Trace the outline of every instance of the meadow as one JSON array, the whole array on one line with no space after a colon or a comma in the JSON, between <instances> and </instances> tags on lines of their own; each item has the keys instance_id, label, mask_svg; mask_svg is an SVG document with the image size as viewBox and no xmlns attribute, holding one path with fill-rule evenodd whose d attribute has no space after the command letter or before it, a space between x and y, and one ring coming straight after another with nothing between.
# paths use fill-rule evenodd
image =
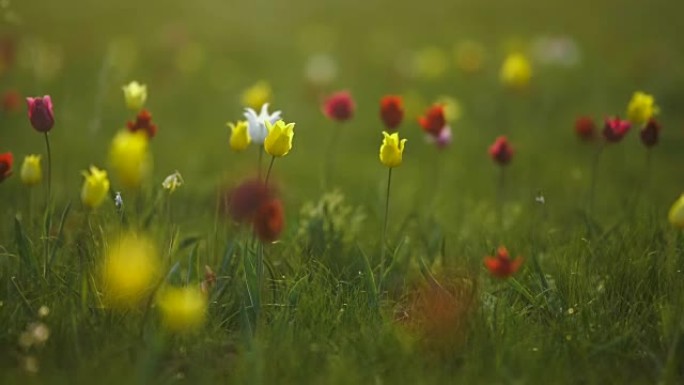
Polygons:
<instances>
[{"instance_id":1,"label":"meadow","mask_svg":"<svg viewBox=\"0 0 684 385\"><path fill-rule=\"evenodd\" d=\"M116 2L0 0L0 384L240 383L259 384L675 384L684 383L684 199L684 111L684 57L680 3L673 1L466 1L426 0L419 3L388 1L120 1ZM244 118L246 107L259 112L265 102L283 121Z\"/></svg>"}]
</instances>

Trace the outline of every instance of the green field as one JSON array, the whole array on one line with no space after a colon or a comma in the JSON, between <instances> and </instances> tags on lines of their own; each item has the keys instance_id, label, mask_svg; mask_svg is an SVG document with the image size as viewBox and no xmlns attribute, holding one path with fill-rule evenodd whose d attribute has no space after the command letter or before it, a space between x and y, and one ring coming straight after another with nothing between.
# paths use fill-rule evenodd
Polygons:
<instances>
[{"instance_id":1,"label":"green field","mask_svg":"<svg viewBox=\"0 0 684 385\"><path fill-rule=\"evenodd\" d=\"M668 221L668 210L684 190L684 56L682 4L671 0L634 1L430 0L419 2L334 0L254 1L0 1L0 153L14 153L13 175L0 183L0 384L116 384L139 383L331 384L684 384L684 233ZM260 80L272 88L271 105L295 124L292 152L276 160L269 175L284 208L284 230L277 241L260 243L249 227L235 222L221 203L237 184L266 172L270 159L254 142L243 153L230 150L228 123L243 119L243 91ZM146 105L159 129L148 145L153 167L139 188L125 188L109 160L110 142L137 113L126 108L122 87L134 79L147 85ZM159 257L152 284L136 304L118 308L108 300L102 265L123 234L132 232L151 241ZM636 90L654 95L662 128L658 145L646 149L636 124L620 143L604 144L601 133L606 116L625 116L628 103ZM388 170L377 158L384 127L379 115L379 99L388 94L403 96L406 113L398 134L407 140L402 166L393 169L386 234L383 238ZM180 332L165 323L162 295L167 287L199 288L209 268L216 282L204 282L205 322ZM450 122L454 140L442 151L427 141L417 117L444 96L457 100L461 115ZM31 127L24 97L51 95L55 124L50 133L52 190L47 194L47 157L44 136ZM112 186L103 204L92 211L81 202L82 171L93 164L108 171ZM503 61L512 52L522 52L532 63L532 79L522 89L510 90L499 79ZM322 98L339 90L349 90L357 106L353 117L342 124L322 114ZM501 245L524 260L520 270L508 278L494 278L482 261ZM23 185L20 170L25 155L41 153L44 178L38 187ZM488 148L499 135L506 135L514 149L513 160L503 169L488 156ZM588 115L597 122L599 139L585 144L574 134L575 119ZM185 183L170 194L161 182L177 169ZM6 105L8 90L22 95L17 108ZM481 58L470 72L463 65L463 59ZM125 208L116 208L114 193L121 191ZM134 263L123 270L140 277ZM320 81L310 79L314 70L323 71Z\"/></svg>"}]
</instances>

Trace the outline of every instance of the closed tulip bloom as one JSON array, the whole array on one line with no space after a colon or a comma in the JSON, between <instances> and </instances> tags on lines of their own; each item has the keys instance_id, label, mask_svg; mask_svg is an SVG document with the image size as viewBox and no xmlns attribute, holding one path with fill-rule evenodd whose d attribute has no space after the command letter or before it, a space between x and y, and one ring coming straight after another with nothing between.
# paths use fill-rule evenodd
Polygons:
<instances>
[{"instance_id":1,"label":"closed tulip bloom","mask_svg":"<svg viewBox=\"0 0 684 385\"><path fill-rule=\"evenodd\" d=\"M508 140L505 136L499 136L495 141L489 148L489 154L492 159L497 163L502 166L509 164L513 157L514 151Z\"/></svg>"},{"instance_id":2,"label":"closed tulip bloom","mask_svg":"<svg viewBox=\"0 0 684 385\"><path fill-rule=\"evenodd\" d=\"M514 53L506 57L500 71L500 78L502 83L506 86L513 89L522 89L528 86L529 83L532 76L532 70L530 62L525 55L518 53Z\"/></svg>"},{"instance_id":3,"label":"closed tulip bloom","mask_svg":"<svg viewBox=\"0 0 684 385\"><path fill-rule=\"evenodd\" d=\"M403 158L403 153L407 139L400 139L398 133L394 133L390 134L386 132L383 132L384 138L380 148L379 157L382 164L391 168L401 166Z\"/></svg>"},{"instance_id":4,"label":"closed tulip bloom","mask_svg":"<svg viewBox=\"0 0 684 385\"><path fill-rule=\"evenodd\" d=\"M263 242L273 242L277 240L282 232L284 227L284 210L281 201L278 199L274 198L263 202L257 210L253 219L253 225L254 231L258 238Z\"/></svg>"},{"instance_id":5,"label":"closed tulip bloom","mask_svg":"<svg viewBox=\"0 0 684 385\"><path fill-rule=\"evenodd\" d=\"M273 124L280 119L281 111L276 111L272 113L269 113L268 108L268 102L261 107L261 111L257 114L255 110L251 108L246 108L244 115L247 121L248 127L248 131L251 141L260 145L264 143L265 138L268 134L268 131L266 127L266 122Z\"/></svg>"},{"instance_id":6,"label":"closed tulip bloom","mask_svg":"<svg viewBox=\"0 0 684 385\"><path fill-rule=\"evenodd\" d=\"M106 171L101 170L94 166L90 166L89 171L83 171L82 174L85 178L81 192L81 199L83 204L87 207L91 209L99 207L107 196L110 188L110 183Z\"/></svg>"},{"instance_id":7,"label":"closed tulip bloom","mask_svg":"<svg viewBox=\"0 0 684 385\"><path fill-rule=\"evenodd\" d=\"M160 274L160 265L156 247L148 238L134 234L127 234L109 247L104 258L103 275L103 287L106 303L119 308L130 308L140 304L152 290Z\"/></svg>"},{"instance_id":8,"label":"closed tulip bloom","mask_svg":"<svg viewBox=\"0 0 684 385\"><path fill-rule=\"evenodd\" d=\"M631 128L630 122L626 120L622 120L618 117L614 117L612 118L607 118L604 124L603 135L606 141L612 143L616 143L622 140L623 137L628 133Z\"/></svg>"},{"instance_id":9,"label":"closed tulip bloom","mask_svg":"<svg viewBox=\"0 0 684 385\"><path fill-rule=\"evenodd\" d=\"M130 132L126 130L121 130L114 138L110 148L109 159L112 169L123 186L130 189L135 189L139 187L144 179L148 176L151 166L148 151L148 138L146 133L142 131Z\"/></svg>"},{"instance_id":10,"label":"closed tulip bloom","mask_svg":"<svg viewBox=\"0 0 684 385\"><path fill-rule=\"evenodd\" d=\"M270 102L272 97L272 90L268 82L263 81L259 81L247 89L243 92L241 97L242 103L245 106L256 110L261 108L265 104Z\"/></svg>"},{"instance_id":11,"label":"closed tulip bloom","mask_svg":"<svg viewBox=\"0 0 684 385\"><path fill-rule=\"evenodd\" d=\"M42 181L41 155L29 155L24 158L20 173L20 177L23 184L30 186L37 185Z\"/></svg>"},{"instance_id":12,"label":"closed tulip bloom","mask_svg":"<svg viewBox=\"0 0 684 385\"><path fill-rule=\"evenodd\" d=\"M655 99L652 95L639 91L634 93L627 107L627 119L634 124L641 125L647 123L652 117L658 113L658 108L655 103Z\"/></svg>"},{"instance_id":13,"label":"closed tulip bloom","mask_svg":"<svg viewBox=\"0 0 684 385\"><path fill-rule=\"evenodd\" d=\"M125 101L127 108L134 111L138 111L142 109L146 101L147 97L147 86L136 81L133 81L128 84L122 87L124 94Z\"/></svg>"},{"instance_id":14,"label":"closed tulip bloom","mask_svg":"<svg viewBox=\"0 0 684 385\"><path fill-rule=\"evenodd\" d=\"M684 193L679 198L672 206L669 212L668 219L672 225L679 228L684 229Z\"/></svg>"},{"instance_id":15,"label":"closed tulip bloom","mask_svg":"<svg viewBox=\"0 0 684 385\"><path fill-rule=\"evenodd\" d=\"M245 150L249 146L251 139L248 128L248 124L247 121L239 121L236 123L229 122L228 125L231 130L230 138L229 142L231 149L237 152Z\"/></svg>"},{"instance_id":16,"label":"closed tulip bloom","mask_svg":"<svg viewBox=\"0 0 684 385\"><path fill-rule=\"evenodd\" d=\"M380 116L388 131L395 131L402 121L404 116L404 107L402 98L398 96L389 95L382 98L380 104Z\"/></svg>"},{"instance_id":17,"label":"closed tulip bloom","mask_svg":"<svg viewBox=\"0 0 684 385\"><path fill-rule=\"evenodd\" d=\"M13 154L10 152L0 154L0 182L2 182L6 179L12 175L13 158Z\"/></svg>"},{"instance_id":18,"label":"closed tulip bloom","mask_svg":"<svg viewBox=\"0 0 684 385\"><path fill-rule=\"evenodd\" d=\"M493 276L499 278L508 278L518 271L523 262L523 258L519 257L512 259L511 258L508 251L504 246L499 247L495 256L491 256L485 257L484 262L486 267Z\"/></svg>"},{"instance_id":19,"label":"closed tulip bloom","mask_svg":"<svg viewBox=\"0 0 684 385\"><path fill-rule=\"evenodd\" d=\"M419 123L423 130L428 134L434 137L438 137L443 129L446 125L446 121L444 107L442 104L435 104L428 109L423 116L418 118Z\"/></svg>"},{"instance_id":20,"label":"closed tulip bloom","mask_svg":"<svg viewBox=\"0 0 684 385\"><path fill-rule=\"evenodd\" d=\"M330 95L325 101L323 107L323 112L329 119L342 122L350 119L353 117L355 109L355 104L351 94L347 91L342 91Z\"/></svg>"},{"instance_id":21,"label":"closed tulip bloom","mask_svg":"<svg viewBox=\"0 0 684 385\"><path fill-rule=\"evenodd\" d=\"M47 95L42 97L30 97L26 98L28 109L28 117L33 128L37 131L43 133L50 131L54 125L54 119L53 106L50 95Z\"/></svg>"},{"instance_id":22,"label":"closed tulip bloom","mask_svg":"<svg viewBox=\"0 0 684 385\"><path fill-rule=\"evenodd\" d=\"M642 142L645 146L649 148L655 146L659 140L659 136L661 128L660 124L652 117L642 129L640 133L640 138Z\"/></svg>"},{"instance_id":23,"label":"closed tulip bloom","mask_svg":"<svg viewBox=\"0 0 684 385\"><path fill-rule=\"evenodd\" d=\"M286 124L284 121L280 120L273 124L267 121L266 124L268 134L264 142L264 150L270 155L277 157L281 157L287 155L292 148L292 142L294 133L293 130L295 123L290 123Z\"/></svg>"},{"instance_id":24,"label":"closed tulip bloom","mask_svg":"<svg viewBox=\"0 0 684 385\"><path fill-rule=\"evenodd\" d=\"M157 297L157 303L162 319L162 325L169 331L177 333L190 332L196 330L204 324L207 310L207 298L201 291L199 287L191 286L179 288L175 287L162 288Z\"/></svg>"}]
</instances>

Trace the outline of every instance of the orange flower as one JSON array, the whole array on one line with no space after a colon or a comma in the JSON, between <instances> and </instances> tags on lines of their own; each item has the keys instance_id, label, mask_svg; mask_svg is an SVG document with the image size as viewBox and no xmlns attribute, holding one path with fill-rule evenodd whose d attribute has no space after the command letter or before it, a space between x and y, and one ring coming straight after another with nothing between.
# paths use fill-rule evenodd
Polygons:
<instances>
[{"instance_id":1,"label":"orange flower","mask_svg":"<svg viewBox=\"0 0 684 385\"><path fill-rule=\"evenodd\" d=\"M0 182L4 181L4 180L12 175L13 158L13 154L10 152L0 154Z\"/></svg>"},{"instance_id":2,"label":"orange flower","mask_svg":"<svg viewBox=\"0 0 684 385\"><path fill-rule=\"evenodd\" d=\"M444 113L444 107L440 104L435 104L426 111L424 116L419 117L419 123L424 131L434 137L438 137L443 129L446 125L446 121Z\"/></svg>"},{"instance_id":3,"label":"orange flower","mask_svg":"<svg viewBox=\"0 0 684 385\"><path fill-rule=\"evenodd\" d=\"M279 199L270 199L261 205L257 211L253 221L254 231L259 239L263 242L273 242L278 239L284 227L284 212L282 204Z\"/></svg>"},{"instance_id":4,"label":"orange flower","mask_svg":"<svg viewBox=\"0 0 684 385\"><path fill-rule=\"evenodd\" d=\"M401 123L403 119L404 114L403 99L399 96L388 95L382 98L380 104L380 115L383 122L389 131L395 131Z\"/></svg>"},{"instance_id":5,"label":"orange flower","mask_svg":"<svg viewBox=\"0 0 684 385\"><path fill-rule=\"evenodd\" d=\"M511 259L508 251L504 246L499 246L496 256L486 256L483 263L492 275L498 278L508 278L518 271L523 262L523 258L518 256L514 259Z\"/></svg>"}]
</instances>

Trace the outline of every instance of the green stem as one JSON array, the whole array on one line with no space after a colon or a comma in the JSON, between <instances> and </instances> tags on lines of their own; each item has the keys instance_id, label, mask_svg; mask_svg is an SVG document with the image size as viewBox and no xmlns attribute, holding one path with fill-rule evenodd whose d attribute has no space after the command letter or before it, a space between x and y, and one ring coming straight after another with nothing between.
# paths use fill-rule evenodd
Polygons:
<instances>
[{"instance_id":1,"label":"green stem","mask_svg":"<svg viewBox=\"0 0 684 385\"><path fill-rule=\"evenodd\" d=\"M49 240L51 224L51 195L52 165L51 148L49 138L49 133L45 131L44 135L47 152L48 161L47 164L47 183L45 215L47 216L43 231L44 231L44 247L45 251L43 275L46 278L48 261L50 253L50 240Z\"/></svg>"},{"instance_id":2,"label":"green stem","mask_svg":"<svg viewBox=\"0 0 684 385\"><path fill-rule=\"evenodd\" d=\"M500 166L500 171L497 189L497 212L500 226L503 227L504 219L503 211L505 200L505 166Z\"/></svg>"},{"instance_id":3,"label":"green stem","mask_svg":"<svg viewBox=\"0 0 684 385\"><path fill-rule=\"evenodd\" d=\"M263 151L263 146L260 145L258 148L258 179L261 180L262 173L262 169Z\"/></svg>"},{"instance_id":4,"label":"green stem","mask_svg":"<svg viewBox=\"0 0 684 385\"><path fill-rule=\"evenodd\" d=\"M386 253L386 237L388 222L388 218L390 195L390 191L392 175L392 169L390 166L388 173L388 177L386 193L386 197L384 217L382 233L381 238L381 276L384 276L385 261Z\"/></svg>"},{"instance_id":5,"label":"green stem","mask_svg":"<svg viewBox=\"0 0 684 385\"><path fill-rule=\"evenodd\" d=\"M322 187L324 191L329 188L329 184L332 179L333 168L335 159L335 154L334 147L338 140L340 131L341 124L337 124L334 128L326 147L326 150L324 154L325 159L323 172L322 183Z\"/></svg>"},{"instance_id":6,"label":"green stem","mask_svg":"<svg viewBox=\"0 0 684 385\"><path fill-rule=\"evenodd\" d=\"M264 184L267 185L268 185L271 173L276 157L274 156L272 156L267 172Z\"/></svg>"},{"instance_id":7,"label":"green stem","mask_svg":"<svg viewBox=\"0 0 684 385\"><path fill-rule=\"evenodd\" d=\"M51 192L52 168L51 164L52 162L50 141L49 140L49 132L45 132L44 135L47 153L47 159L48 157L47 166L47 183L46 202L47 202L46 206L49 206L50 202Z\"/></svg>"}]
</instances>

